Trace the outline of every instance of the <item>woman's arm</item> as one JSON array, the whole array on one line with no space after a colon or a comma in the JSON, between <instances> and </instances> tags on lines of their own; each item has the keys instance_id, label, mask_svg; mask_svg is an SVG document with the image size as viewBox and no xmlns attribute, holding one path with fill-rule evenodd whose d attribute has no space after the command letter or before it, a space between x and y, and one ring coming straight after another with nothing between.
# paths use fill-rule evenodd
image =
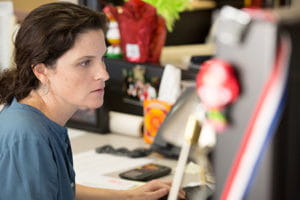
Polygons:
<instances>
[{"instance_id":1,"label":"woman's arm","mask_svg":"<svg viewBox=\"0 0 300 200\"><path fill-rule=\"evenodd\" d=\"M76 184L76 200L116 200L126 199L128 198L123 198L127 196L126 191L118 190L105 189L89 187L78 184Z\"/></svg>"},{"instance_id":2,"label":"woman's arm","mask_svg":"<svg viewBox=\"0 0 300 200\"><path fill-rule=\"evenodd\" d=\"M166 181L153 180L139 187L129 190L115 190L107 189L93 188L84 186L77 184L76 187L76 200L112 200L156 200L168 194L169 190L170 190L171 182L167 181ZM181 191L179 196L180 198L184 198L184 192Z\"/></svg>"}]
</instances>

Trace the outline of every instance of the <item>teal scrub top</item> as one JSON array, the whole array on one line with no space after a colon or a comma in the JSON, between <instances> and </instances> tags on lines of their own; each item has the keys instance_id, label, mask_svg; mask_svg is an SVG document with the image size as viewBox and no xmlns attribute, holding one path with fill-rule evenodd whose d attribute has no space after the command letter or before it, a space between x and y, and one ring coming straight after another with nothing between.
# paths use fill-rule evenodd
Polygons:
<instances>
[{"instance_id":1,"label":"teal scrub top","mask_svg":"<svg viewBox=\"0 0 300 200\"><path fill-rule=\"evenodd\" d=\"M75 199L75 174L73 168L73 163L72 152L69 139L66 128L52 121L43 114L37 109L28 105L18 103L15 98L11 104L5 106L0 113L0 200L71 200Z\"/></svg>"}]
</instances>

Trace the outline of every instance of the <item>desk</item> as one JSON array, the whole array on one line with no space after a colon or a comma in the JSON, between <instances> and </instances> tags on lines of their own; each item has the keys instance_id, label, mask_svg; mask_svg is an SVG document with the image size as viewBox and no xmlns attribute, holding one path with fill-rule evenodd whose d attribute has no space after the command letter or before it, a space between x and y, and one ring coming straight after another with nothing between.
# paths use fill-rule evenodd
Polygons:
<instances>
[{"instance_id":1,"label":"desk","mask_svg":"<svg viewBox=\"0 0 300 200\"><path fill-rule=\"evenodd\" d=\"M149 147L149 144L144 143L144 142L141 138L130 136L121 135L113 133L105 134L98 134L85 131L80 131L73 129L69 129L69 134L71 142L73 153L75 155L84 152L93 150L97 147L104 145L109 144L116 148L123 147L130 149L141 147ZM167 180L172 180L176 168L177 160L167 159L155 154L151 154L149 158L153 159L154 163L157 163L168 166L172 168L171 174L162 178L162 179ZM183 183L184 186L192 182L198 182L199 180L198 176L195 176L195 174L186 174ZM118 178L119 171L114 173L106 174L105 175L113 177Z\"/></svg>"}]
</instances>

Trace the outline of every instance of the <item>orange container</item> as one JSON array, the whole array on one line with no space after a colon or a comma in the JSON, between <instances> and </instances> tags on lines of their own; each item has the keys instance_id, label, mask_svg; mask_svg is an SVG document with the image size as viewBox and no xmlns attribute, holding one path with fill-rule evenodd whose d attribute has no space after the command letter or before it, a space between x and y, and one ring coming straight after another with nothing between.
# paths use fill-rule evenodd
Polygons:
<instances>
[{"instance_id":1,"label":"orange container","mask_svg":"<svg viewBox=\"0 0 300 200\"><path fill-rule=\"evenodd\" d=\"M166 102L156 99L148 99L150 100L145 100L143 105L144 111L144 132L143 137L145 142L151 144L153 143L154 139L159 128L161 124L165 118L170 109L172 105L170 103Z\"/></svg>"}]
</instances>

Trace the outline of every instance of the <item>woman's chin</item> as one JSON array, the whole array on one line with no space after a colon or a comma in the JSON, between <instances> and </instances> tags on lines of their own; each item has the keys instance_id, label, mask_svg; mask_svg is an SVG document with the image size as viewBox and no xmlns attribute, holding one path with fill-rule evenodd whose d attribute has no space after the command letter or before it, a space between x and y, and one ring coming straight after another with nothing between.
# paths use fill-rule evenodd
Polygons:
<instances>
[{"instance_id":1,"label":"woman's chin","mask_svg":"<svg viewBox=\"0 0 300 200\"><path fill-rule=\"evenodd\" d=\"M89 105L88 108L91 109L95 109L99 108L103 105L103 101L98 101L100 102L96 102L94 103Z\"/></svg>"},{"instance_id":2,"label":"woman's chin","mask_svg":"<svg viewBox=\"0 0 300 200\"><path fill-rule=\"evenodd\" d=\"M78 104L78 108L82 110L89 109L95 109L100 108L103 104L103 99L96 98L98 99L91 99L88 101L83 102L83 104L79 105Z\"/></svg>"}]
</instances>

